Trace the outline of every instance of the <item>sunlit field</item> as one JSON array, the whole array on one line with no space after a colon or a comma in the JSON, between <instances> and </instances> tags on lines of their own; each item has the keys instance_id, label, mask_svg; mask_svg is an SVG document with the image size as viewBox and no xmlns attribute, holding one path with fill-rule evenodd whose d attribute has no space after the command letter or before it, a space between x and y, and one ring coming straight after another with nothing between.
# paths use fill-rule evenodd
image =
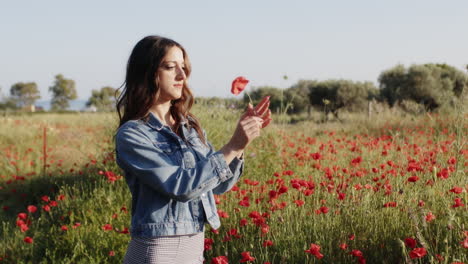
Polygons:
<instances>
[{"instance_id":1,"label":"sunlit field","mask_svg":"<svg viewBox=\"0 0 468 264\"><path fill-rule=\"evenodd\" d=\"M222 224L220 230L212 230L206 225L205 263L468 263L467 158L468 115L459 112L449 115L426 114L417 116L388 112L368 117L364 115L342 115L342 121L317 122L322 117L313 115L310 120L289 125L278 117L247 150L244 176L231 191L217 198ZM122 173L114 162L113 137L117 122L116 114L68 114L9 115L0 117L0 263L121 263L129 241L130 203L131 198ZM229 138L235 127L240 111L213 108L196 108L195 112L207 132L209 140L219 149Z\"/></svg>"}]
</instances>

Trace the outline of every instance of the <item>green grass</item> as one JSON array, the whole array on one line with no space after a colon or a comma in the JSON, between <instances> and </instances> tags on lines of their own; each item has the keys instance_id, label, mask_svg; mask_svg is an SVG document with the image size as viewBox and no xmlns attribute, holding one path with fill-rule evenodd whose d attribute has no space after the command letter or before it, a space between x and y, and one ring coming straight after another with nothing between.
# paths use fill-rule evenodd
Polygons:
<instances>
[{"instance_id":1,"label":"green grass","mask_svg":"<svg viewBox=\"0 0 468 264\"><path fill-rule=\"evenodd\" d=\"M249 251L258 263L357 263L357 258L349 253L354 249L362 251L367 263L436 263L436 253L445 259L440 263L467 262L467 250L460 245L466 236L468 215L466 206L452 208L455 198L462 198L462 203L467 204L466 166L467 150L466 145L467 123L464 115L431 115L417 116L383 113L370 119L362 115L344 114L341 121L319 122L320 115L312 115L311 120L288 125L286 117L268 127L260 138L247 148L245 172L236 189L220 197L219 209L228 213L217 236L207 228L206 237L214 239L213 248L205 252L206 264L215 256L228 256L230 263L238 263L242 252ZM121 263L130 237L124 231L130 224L130 194L123 178L111 183L100 171L109 171L122 175L112 156L112 138L116 124L116 117L111 114L38 114L0 117L0 205L4 208L0 212L0 263ZM240 113L234 110L196 108L195 111L213 144L219 148L230 138ZM409 259L410 249L402 242L410 236L418 241L417 247L426 247L427 255L420 259ZM269 214L264 217L264 224L268 226L268 233L263 233L248 216L252 211ZM313 194L308 195L292 187L292 179L307 181L314 184ZM27 213L30 222L28 231L22 232L16 224L20 212ZM312 243L319 245L324 256L321 260L305 252ZM448 158L456 159L449 177L444 179L437 176L437 172L449 167ZM283 185L289 188L274 201L268 202L270 191L277 191ZM43 143L44 126L47 134L47 167L44 175ZM241 237L224 242L227 231L236 228ZM410 158L419 163L422 171L407 171ZM58 203L47 212L41 207L51 203L42 200L43 195ZM240 206L238 202L248 195L250 207ZM434 221L426 222L425 217L429 211L437 217ZM455 186L462 187L464 192L458 194L448 191ZM34 213L28 213L27 205L35 205L39 209ZM22 241L27 235L35 240L31 245ZM351 165L351 160L362 156L362 163ZM273 240L273 245L265 248L261 244L266 240ZM330 210L325 214L316 212L324 205ZM310 153L321 153L321 160L314 160ZM397 207L383 207L386 202L396 202ZM413 183L406 180L411 176L418 176L419 180ZM240 219L248 219L248 226L239 226ZM343 201L337 198L339 192L346 195ZM297 206L295 200L303 200L305 205ZM113 230L104 230L105 224L110 224ZM342 243L347 243L347 250L339 248ZM249 180L258 181L258 185L248 184ZM425 206L417 206L420 200L424 200Z\"/></svg>"}]
</instances>

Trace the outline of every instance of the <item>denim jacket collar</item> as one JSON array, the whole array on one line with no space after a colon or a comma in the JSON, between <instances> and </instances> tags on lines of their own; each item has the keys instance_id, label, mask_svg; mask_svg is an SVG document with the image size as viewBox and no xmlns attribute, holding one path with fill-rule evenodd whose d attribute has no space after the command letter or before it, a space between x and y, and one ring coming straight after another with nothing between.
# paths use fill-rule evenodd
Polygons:
<instances>
[{"instance_id":1,"label":"denim jacket collar","mask_svg":"<svg viewBox=\"0 0 468 264\"><path fill-rule=\"evenodd\" d=\"M164 127L164 124L156 117L154 113L150 112L149 115L149 119L147 123L149 126L159 131ZM180 115L181 119L181 125L184 126L186 125L187 121L182 115Z\"/></svg>"}]
</instances>

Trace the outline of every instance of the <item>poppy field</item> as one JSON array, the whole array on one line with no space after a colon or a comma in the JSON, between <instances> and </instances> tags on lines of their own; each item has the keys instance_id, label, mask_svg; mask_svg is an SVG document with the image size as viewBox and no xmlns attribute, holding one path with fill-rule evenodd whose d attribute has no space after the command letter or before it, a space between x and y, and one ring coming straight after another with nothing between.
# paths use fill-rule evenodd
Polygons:
<instances>
[{"instance_id":1,"label":"poppy field","mask_svg":"<svg viewBox=\"0 0 468 264\"><path fill-rule=\"evenodd\" d=\"M292 125L273 115L273 122L246 150L244 176L230 192L216 197L222 224L219 230L211 230L207 224L205 235L205 263L468 263L468 183L466 179L468 159L467 134L468 128L467 115L463 113L446 115L428 114L418 116L389 113L382 113L371 118L363 115L348 115L340 122L319 123L313 120ZM50 114L0 116L0 263L121 263L129 241L130 205L131 198L121 170L116 166L113 150L113 136L117 123L115 114ZM219 149L231 136L240 113L233 110L195 108L195 112L207 133L208 140Z\"/></svg>"}]
</instances>

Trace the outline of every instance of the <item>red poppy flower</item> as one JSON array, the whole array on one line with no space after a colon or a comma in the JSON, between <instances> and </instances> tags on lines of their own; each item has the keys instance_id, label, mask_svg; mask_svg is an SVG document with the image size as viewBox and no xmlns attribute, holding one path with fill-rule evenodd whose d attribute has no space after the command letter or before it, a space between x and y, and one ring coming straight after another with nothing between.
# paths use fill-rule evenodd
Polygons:
<instances>
[{"instance_id":1,"label":"red poppy flower","mask_svg":"<svg viewBox=\"0 0 468 264\"><path fill-rule=\"evenodd\" d=\"M248 252L243 252L241 253L242 259L241 258L240 263L249 262L249 261L253 261L256 259L250 255L250 252L246 251Z\"/></svg>"},{"instance_id":2,"label":"red poppy flower","mask_svg":"<svg viewBox=\"0 0 468 264\"><path fill-rule=\"evenodd\" d=\"M232 94L237 95L242 92L245 88L245 87L249 81L245 77L241 76L240 76L233 80L231 89L231 93L234 93Z\"/></svg>"},{"instance_id":3,"label":"red poppy flower","mask_svg":"<svg viewBox=\"0 0 468 264\"><path fill-rule=\"evenodd\" d=\"M24 242L29 244L33 243L33 238L29 237L25 237L24 240Z\"/></svg>"},{"instance_id":4,"label":"red poppy flower","mask_svg":"<svg viewBox=\"0 0 468 264\"><path fill-rule=\"evenodd\" d=\"M456 194L459 194L463 192L463 188L456 186L451 189L449 191Z\"/></svg>"},{"instance_id":5,"label":"red poppy flower","mask_svg":"<svg viewBox=\"0 0 468 264\"><path fill-rule=\"evenodd\" d=\"M273 242L270 240L266 240L264 241L262 246L264 247L268 247L273 245Z\"/></svg>"},{"instance_id":6,"label":"red poppy flower","mask_svg":"<svg viewBox=\"0 0 468 264\"><path fill-rule=\"evenodd\" d=\"M363 257L363 255L362 251L358 250L354 249L356 250L353 250L349 253L352 255L356 257Z\"/></svg>"},{"instance_id":7,"label":"red poppy flower","mask_svg":"<svg viewBox=\"0 0 468 264\"><path fill-rule=\"evenodd\" d=\"M420 258L424 257L427 253L426 249L424 248L416 248L412 250L409 254L411 259Z\"/></svg>"},{"instance_id":8,"label":"red poppy flower","mask_svg":"<svg viewBox=\"0 0 468 264\"><path fill-rule=\"evenodd\" d=\"M110 224L106 224L102 226L102 228L105 232L106 231L112 230L112 225Z\"/></svg>"},{"instance_id":9,"label":"red poppy flower","mask_svg":"<svg viewBox=\"0 0 468 264\"><path fill-rule=\"evenodd\" d=\"M29 205L27 208L27 210L31 213L33 213L37 211L37 207L33 205Z\"/></svg>"},{"instance_id":10,"label":"red poppy flower","mask_svg":"<svg viewBox=\"0 0 468 264\"><path fill-rule=\"evenodd\" d=\"M319 259L323 258L324 255L320 253L320 251L321 247L318 245L312 243L311 242L310 247L307 251L306 249L305 252L310 253L310 254L315 256L318 260Z\"/></svg>"},{"instance_id":11,"label":"red poppy flower","mask_svg":"<svg viewBox=\"0 0 468 264\"><path fill-rule=\"evenodd\" d=\"M228 264L228 258L225 256L217 256L219 257L212 258L211 264Z\"/></svg>"},{"instance_id":12,"label":"red poppy flower","mask_svg":"<svg viewBox=\"0 0 468 264\"><path fill-rule=\"evenodd\" d=\"M435 220L436 217L434 216L432 212L428 212L425 217L426 222L430 222L434 220Z\"/></svg>"},{"instance_id":13,"label":"red poppy flower","mask_svg":"<svg viewBox=\"0 0 468 264\"><path fill-rule=\"evenodd\" d=\"M411 238L405 238L405 245L412 249L415 248L417 243L415 239Z\"/></svg>"},{"instance_id":14,"label":"red poppy flower","mask_svg":"<svg viewBox=\"0 0 468 264\"><path fill-rule=\"evenodd\" d=\"M209 238L205 238L204 241L204 250L207 251L212 249L212 245L214 241L213 239Z\"/></svg>"}]
</instances>

